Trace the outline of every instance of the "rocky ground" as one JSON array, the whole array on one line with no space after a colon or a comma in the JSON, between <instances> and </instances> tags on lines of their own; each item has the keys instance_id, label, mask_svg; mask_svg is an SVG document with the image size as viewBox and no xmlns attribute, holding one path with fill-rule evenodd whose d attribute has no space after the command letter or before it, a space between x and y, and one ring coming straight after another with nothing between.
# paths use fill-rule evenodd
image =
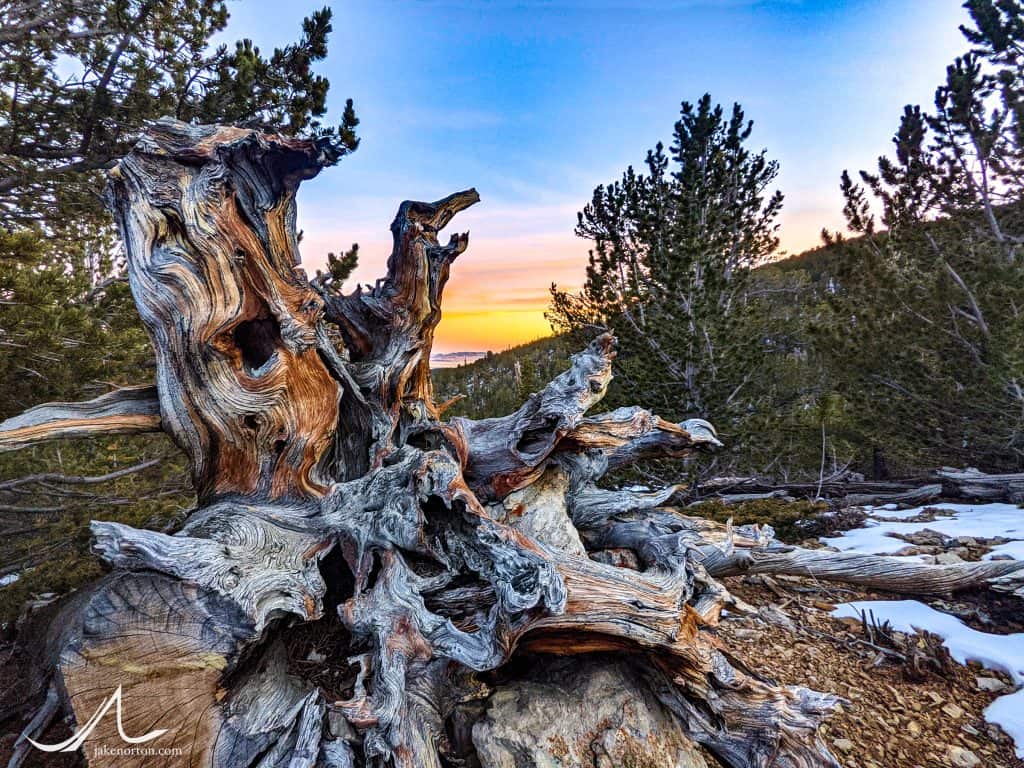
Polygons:
<instances>
[{"instance_id":1,"label":"rocky ground","mask_svg":"<svg viewBox=\"0 0 1024 768\"><path fill-rule=\"evenodd\" d=\"M796 578L772 578L753 576L724 579L729 589L758 610L756 616L726 615L718 628L722 643L749 667L780 681L838 693L850 702L822 728L825 738L846 768L1022 768L1024 761L1016 759L1011 739L997 727L986 723L981 712L1002 692L1009 690L1007 678L999 673L953 663L933 639L867 630L856 620L832 618L829 614L837 602L888 599L893 596ZM969 623L980 614L1009 631L1014 630L1013 606L979 594L939 606L957 613Z\"/></svg>"}]
</instances>

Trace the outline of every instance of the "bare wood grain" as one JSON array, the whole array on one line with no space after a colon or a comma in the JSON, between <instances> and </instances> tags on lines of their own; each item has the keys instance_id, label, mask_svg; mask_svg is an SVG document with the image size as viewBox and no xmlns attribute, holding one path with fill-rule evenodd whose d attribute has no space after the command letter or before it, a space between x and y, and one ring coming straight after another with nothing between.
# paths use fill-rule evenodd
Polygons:
<instances>
[{"instance_id":1,"label":"bare wood grain","mask_svg":"<svg viewBox=\"0 0 1024 768\"><path fill-rule=\"evenodd\" d=\"M77 403L49 403L37 406L0 423L0 451L17 450L50 440L116 434L133 434L159 431L161 427L160 413L155 388L150 385L118 389L89 401Z\"/></svg>"}]
</instances>

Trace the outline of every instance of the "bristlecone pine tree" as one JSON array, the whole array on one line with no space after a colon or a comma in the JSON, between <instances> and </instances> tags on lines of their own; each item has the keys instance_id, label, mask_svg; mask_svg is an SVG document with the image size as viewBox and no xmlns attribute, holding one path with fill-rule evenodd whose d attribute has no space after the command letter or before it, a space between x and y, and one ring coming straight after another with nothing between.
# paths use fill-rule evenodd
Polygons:
<instances>
[{"instance_id":1,"label":"bristlecone pine tree","mask_svg":"<svg viewBox=\"0 0 1024 768\"><path fill-rule=\"evenodd\" d=\"M99 521L92 523L95 551L113 571L67 603L41 647L52 654L47 698L16 747L15 762L62 709L87 736L82 749L90 765L149 765L137 756L92 748L120 744L115 713L89 721L119 687L124 731L134 737L161 729L158 764L204 766L407 766L548 764L538 752L562 744L560 763L578 765L578 744L593 744L586 715L623 691L602 689L595 679L634 689L679 736L661 764L702 767L708 755L728 766L830 766L836 764L816 730L838 699L827 693L774 684L737 665L710 634L724 605L742 609L713 576L743 571L804 573L907 591L943 593L984 583L1015 589L1021 562L990 562L935 566L781 547L766 530L715 525L661 506L675 491L610 491L595 485L604 472L641 458L685 453L719 444L707 421L671 423L635 406L589 417L611 378L614 340L605 334L572 359L572 366L506 418L443 421L431 391L429 355L451 262L467 248L466 234L441 243L437 233L479 197L472 189L433 203L403 202L392 225L394 244L386 275L373 290L342 294L326 276L310 281L297 266L295 190L340 156L331 139L300 139L233 127L199 127L168 119L158 122L110 173L107 199L126 245L132 294L157 354L156 384L119 390L87 403L42 405L0 425L0 448L11 449L59 437L164 430L189 458L199 503L174 535ZM512 686L525 667L543 668L552 654L573 657L577 674L546 676L561 695L501 709L488 689ZM641 707L631 705L622 729L607 743L610 764L638 764L622 752L633 741L634 757L652 747L629 722ZM531 743L527 716L534 705L554 739ZM324 671L351 669L353 682L333 685ZM294 653L316 630L325 633L312 652ZM621 674L597 679L597 657Z\"/></svg>"}]
</instances>

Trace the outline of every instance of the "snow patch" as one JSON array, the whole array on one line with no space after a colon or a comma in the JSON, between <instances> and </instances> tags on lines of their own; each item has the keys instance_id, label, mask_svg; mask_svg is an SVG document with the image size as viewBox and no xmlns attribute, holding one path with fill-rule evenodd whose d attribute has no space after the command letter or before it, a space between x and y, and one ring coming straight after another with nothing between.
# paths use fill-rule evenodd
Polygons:
<instances>
[{"instance_id":1,"label":"snow patch","mask_svg":"<svg viewBox=\"0 0 1024 768\"><path fill-rule=\"evenodd\" d=\"M1015 505L1003 503L983 504L938 504L899 510L886 507L870 508L865 527L849 530L838 536L822 538L822 542L839 550L867 554L898 554L912 545L894 537L893 534L910 535L929 529L950 537L1001 538L1010 539L1010 543L994 547L991 555L1007 555L1015 559L1024 559L1024 511ZM921 514L926 509L940 509L935 519L925 522L906 522Z\"/></svg>"},{"instance_id":2,"label":"snow patch","mask_svg":"<svg viewBox=\"0 0 1024 768\"><path fill-rule=\"evenodd\" d=\"M988 553L983 556L983 560L1002 559L1008 558L1016 560L1024 560L1024 540L1015 540L1004 544L993 546Z\"/></svg>"},{"instance_id":3,"label":"snow patch","mask_svg":"<svg viewBox=\"0 0 1024 768\"><path fill-rule=\"evenodd\" d=\"M1014 693L1000 697L991 703L984 711L984 716L987 721L997 724L1014 740L1016 757L1024 759L1024 688Z\"/></svg>"},{"instance_id":4,"label":"snow patch","mask_svg":"<svg viewBox=\"0 0 1024 768\"><path fill-rule=\"evenodd\" d=\"M909 600L892 601L857 601L838 605L831 613L835 618L849 617L860 619L862 611L873 616L880 623L888 621L894 630L912 634L917 628L942 637L953 659L962 664L975 660L986 667L1008 673L1017 686L1024 686L1024 633L997 635L976 631L955 617L938 611L917 601ZM984 710L985 719L998 725L1014 739L1017 756L1024 759L1024 688L997 699Z\"/></svg>"},{"instance_id":5,"label":"snow patch","mask_svg":"<svg viewBox=\"0 0 1024 768\"><path fill-rule=\"evenodd\" d=\"M13 573L0 577L0 587L4 587L14 583L20 579L20 574L16 573Z\"/></svg>"}]
</instances>

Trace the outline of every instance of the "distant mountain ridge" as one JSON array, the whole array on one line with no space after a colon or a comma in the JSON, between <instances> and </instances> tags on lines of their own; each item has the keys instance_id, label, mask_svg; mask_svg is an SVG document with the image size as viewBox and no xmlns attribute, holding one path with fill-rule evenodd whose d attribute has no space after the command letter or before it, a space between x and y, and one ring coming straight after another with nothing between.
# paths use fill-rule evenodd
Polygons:
<instances>
[{"instance_id":1,"label":"distant mountain ridge","mask_svg":"<svg viewBox=\"0 0 1024 768\"><path fill-rule=\"evenodd\" d=\"M553 336L530 342L498 353L489 352L467 365L442 367L436 365L432 375L436 402L443 402L458 395L466 396L449 409L444 416L466 416L472 418L485 418L512 413L531 395L568 367L570 354L577 351L565 336Z\"/></svg>"},{"instance_id":2,"label":"distant mountain ridge","mask_svg":"<svg viewBox=\"0 0 1024 768\"><path fill-rule=\"evenodd\" d=\"M430 363L432 368L444 368L467 364L474 362L486 356L488 353L484 351L457 351L459 352L437 353L431 353Z\"/></svg>"}]
</instances>

